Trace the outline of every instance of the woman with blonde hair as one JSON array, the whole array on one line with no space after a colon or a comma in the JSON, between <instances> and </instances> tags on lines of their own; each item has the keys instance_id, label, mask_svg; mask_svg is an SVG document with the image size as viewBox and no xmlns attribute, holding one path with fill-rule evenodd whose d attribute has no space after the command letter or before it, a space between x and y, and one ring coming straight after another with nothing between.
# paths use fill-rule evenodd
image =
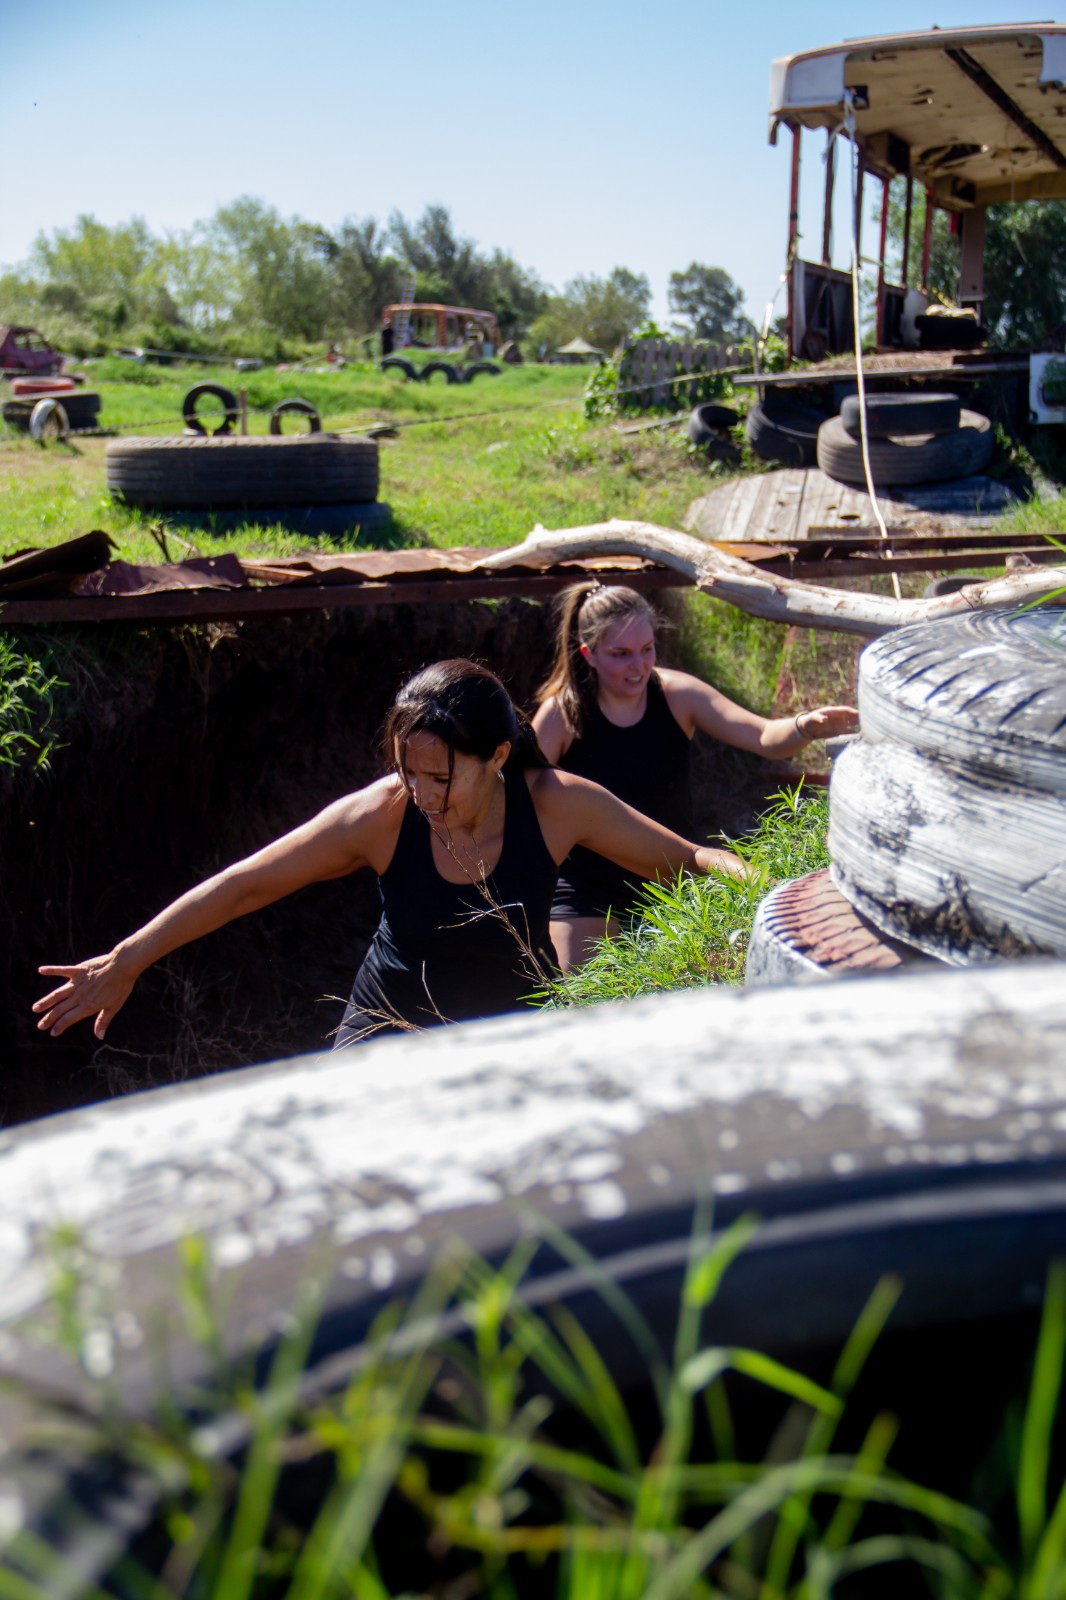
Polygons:
<instances>
[{"instance_id":1,"label":"woman with blonde hair","mask_svg":"<svg viewBox=\"0 0 1066 1600\"><path fill-rule=\"evenodd\" d=\"M532 723L547 761L604 786L635 809L688 839L694 831L690 773L690 744L697 729L730 746L776 760L794 756L812 741L855 731L858 713L849 706L821 707L769 720L734 703L718 690L690 674L656 666L656 618L646 599L631 588L593 583L575 584L561 595L554 662ZM551 934L564 971L585 961L595 940L619 928L619 918L631 911L640 892L639 878L580 846L563 862L552 907Z\"/></svg>"}]
</instances>

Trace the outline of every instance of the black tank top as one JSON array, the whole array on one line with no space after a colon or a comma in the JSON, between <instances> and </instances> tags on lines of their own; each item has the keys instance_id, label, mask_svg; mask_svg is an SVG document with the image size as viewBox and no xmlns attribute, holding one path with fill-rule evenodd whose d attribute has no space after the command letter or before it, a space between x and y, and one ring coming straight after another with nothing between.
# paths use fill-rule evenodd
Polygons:
<instances>
[{"instance_id":1,"label":"black tank top","mask_svg":"<svg viewBox=\"0 0 1066 1600\"><path fill-rule=\"evenodd\" d=\"M433 860L430 825L411 799L407 801L393 857L379 881L382 917L353 987L350 1004L372 1018L383 1013L419 1027L494 1015L516 1009L558 969L547 928L557 868L545 844L524 772L506 775L504 833L500 859L485 883L489 899L477 883L452 884L441 876ZM536 962L524 951L525 944L535 952Z\"/></svg>"},{"instance_id":2,"label":"black tank top","mask_svg":"<svg viewBox=\"0 0 1066 1600\"><path fill-rule=\"evenodd\" d=\"M627 727L616 726L595 705L587 716L581 736L575 739L558 763L560 768L597 782L637 810L689 840L694 828L690 778L691 741L674 718L658 675L654 672L648 682L646 711L638 723ZM552 914L561 920L576 916L606 916L609 910L619 915L631 909L642 882L599 854L579 846L562 863Z\"/></svg>"}]
</instances>

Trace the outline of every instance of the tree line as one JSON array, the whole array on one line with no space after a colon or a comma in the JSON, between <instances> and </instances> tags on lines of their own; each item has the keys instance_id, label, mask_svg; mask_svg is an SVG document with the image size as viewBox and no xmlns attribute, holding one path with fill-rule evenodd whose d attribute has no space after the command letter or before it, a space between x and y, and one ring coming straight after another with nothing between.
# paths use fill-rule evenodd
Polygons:
<instances>
[{"instance_id":1,"label":"tree line","mask_svg":"<svg viewBox=\"0 0 1066 1600\"><path fill-rule=\"evenodd\" d=\"M476 307L496 313L502 336L553 349L577 336L608 352L648 319L652 296L648 277L618 266L605 277L578 275L556 292L502 249L486 251L458 235L447 207L431 204L415 221L395 212L384 226L374 218L345 220L335 230L300 218L286 219L260 199L244 195L185 232L156 236L141 217L111 227L83 214L72 227L38 235L26 264L0 273L0 320L35 322L72 353L88 356L125 343L190 352L244 353L278 359L294 346L334 341L346 346L378 330L383 306L400 300L413 286L415 299ZM695 337L728 340L743 337L750 326L741 314L742 293L722 269L694 264L671 276L670 305Z\"/></svg>"}]
</instances>

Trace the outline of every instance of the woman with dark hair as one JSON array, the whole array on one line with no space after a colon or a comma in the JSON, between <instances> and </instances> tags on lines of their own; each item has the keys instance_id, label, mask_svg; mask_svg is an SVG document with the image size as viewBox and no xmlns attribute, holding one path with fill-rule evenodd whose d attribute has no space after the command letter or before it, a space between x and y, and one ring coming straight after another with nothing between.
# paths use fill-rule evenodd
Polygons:
<instances>
[{"instance_id":1,"label":"woman with dark hair","mask_svg":"<svg viewBox=\"0 0 1066 1600\"><path fill-rule=\"evenodd\" d=\"M347 1044L381 1031L397 1031L515 1010L557 970L548 927L557 864L578 845L602 851L629 873L651 877L661 870L744 870L728 852L698 847L637 813L594 783L547 766L530 728L495 675L472 662L454 659L425 669L403 687L387 717L383 737L390 774L332 804L302 826L187 892L108 953L77 964L40 967L41 973L64 981L34 1005L39 1028L58 1034L89 1016L100 1039L144 969L174 949L308 885L369 867L379 876L382 918L357 977L336 1043Z\"/></svg>"},{"instance_id":2,"label":"woman with dark hair","mask_svg":"<svg viewBox=\"0 0 1066 1600\"><path fill-rule=\"evenodd\" d=\"M854 731L858 712L846 706L823 707L769 720L736 705L712 686L687 673L656 667L655 616L644 597L632 589L591 583L573 585L561 594L554 663L532 723L546 760L606 787L635 809L688 839L694 830L690 781L690 742L697 728L726 744L775 760L795 755L810 742ZM632 874L580 846L562 864L552 909L551 936L565 972L586 960L594 940L618 929L618 918L632 911L640 892Z\"/></svg>"}]
</instances>

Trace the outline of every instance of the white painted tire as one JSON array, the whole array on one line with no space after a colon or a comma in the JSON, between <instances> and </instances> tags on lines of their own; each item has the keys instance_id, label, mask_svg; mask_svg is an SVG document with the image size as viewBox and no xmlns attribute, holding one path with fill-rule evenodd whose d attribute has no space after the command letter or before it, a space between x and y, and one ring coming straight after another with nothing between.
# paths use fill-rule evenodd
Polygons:
<instances>
[{"instance_id":1,"label":"white painted tire","mask_svg":"<svg viewBox=\"0 0 1066 1600\"><path fill-rule=\"evenodd\" d=\"M759 903L751 935L745 971L746 987L774 986L844 977L864 977L932 964L928 956L879 931L840 894L827 869L820 869L801 878L779 884Z\"/></svg>"},{"instance_id":2,"label":"white painted tire","mask_svg":"<svg viewBox=\"0 0 1066 1600\"><path fill-rule=\"evenodd\" d=\"M38 401L34 407L30 417L29 430L33 439L39 442L44 442L50 439L64 439L69 435L70 425L66 410L61 402L54 398L45 398Z\"/></svg>"},{"instance_id":3,"label":"white painted tire","mask_svg":"<svg viewBox=\"0 0 1066 1600\"><path fill-rule=\"evenodd\" d=\"M893 743L872 744L861 739L844 752L835 765L831 782L829 843L833 881L855 908L886 933L954 965L1044 953L1066 954L1066 799L950 765Z\"/></svg>"},{"instance_id":4,"label":"white painted tire","mask_svg":"<svg viewBox=\"0 0 1066 1600\"><path fill-rule=\"evenodd\" d=\"M1066 610L1043 608L1026 612L996 611L973 613L903 628L876 641L864 651L860 661L859 708L863 739L870 743L893 742L1031 788L1066 796Z\"/></svg>"}]
</instances>

